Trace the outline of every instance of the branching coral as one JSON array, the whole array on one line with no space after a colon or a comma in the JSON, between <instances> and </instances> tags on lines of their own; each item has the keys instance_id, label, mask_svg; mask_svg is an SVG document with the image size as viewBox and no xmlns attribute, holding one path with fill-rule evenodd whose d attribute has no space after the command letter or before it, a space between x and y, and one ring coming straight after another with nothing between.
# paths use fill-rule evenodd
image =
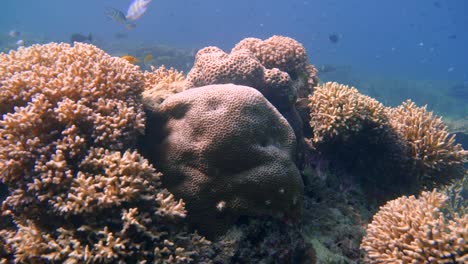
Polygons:
<instances>
[{"instance_id":1,"label":"branching coral","mask_svg":"<svg viewBox=\"0 0 468 264\"><path fill-rule=\"evenodd\" d=\"M160 175L138 152L127 149L134 146L137 136L142 134L145 126L145 118L141 96L144 86L144 76L136 67L119 58L112 57L92 45L77 43L73 46L53 43L45 45L37 45L0 55L0 98L2 118L0 122L0 181L8 187L8 194L2 205L2 259L24 263L134 263L140 261L169 262L187 262L204 259L199 252L211 244L202 237L175 227L175 223L186 215L184 203L161 187Z\"/></svg>"},{"instance_id":2,"label":"branching coral","mask_svg":"<svg viewBox=\"0 0 468 264\"><path fill-rule=\"evenodd\" d=\"M367 234L362 241L361 248L367 252L367 262L372 263L466 263L468 259L468 215L456 216L452 219L446 219L440 211L447 201L447 196L434 190L430 192L424 192L417 198L413 196L408 197L404 196L389 202L380 208L367 230Z\"/></svg>"},{"instance_id":3,"label":"branching coral","mask_svg":"<svg viewBox=\"0 0 468 264\"><path fill-rule=\"evenodd\" d=\"M447 184L463 175L463 166L467 153L460 145L455 143L454 136L450 136L440 118L436 117L424 107L420 108L413 103L409 101L396 108L387 108L374 99L359 93L357 89L336 83L325 83L315 89L314 93L309 98L309 106L311 119L310 124L314 133L311 139L312 146L333 160L337 160L353 173L360 175L367 184L374 185L382 190L394 186L393 191L402 194L418 190L422 187L432 188L439 184Z\"/></svg>"},{"instance_id":4,"label":"branching coral","mask_svg":"<svg viewBox=\"0 0 468 264\"><path fill-rule=\"evenodd\" d=\"M0 160L1 182L12 185L14 191L18 187L26 193L33 194L41 201L51 201L70 184L77 170L76 164L86 155L90 146L103 147L110 149L123 149L136 141L136 136L143 133L145 118L139 95L143 87L143 77L137 68L118 58L111 57L94 46L79 43L73 47L66 44L37 45L0 55L1 81L0 99L4 116L0 122Z\"/></svg>"},{"instance_id":5,"label":"branching coral","mask_svg":"<svg viewBox=\"0 0 468 264\"><path fill-rule=\"evenodd\" d=\"M316 144L328 143L339 138L343 141L347 141L347 139L362 132L366 126L371 126L376 129L384 127L388 122L384 106L376 100L364 95L360 94L356 88L332 82L328 82L316 87L314 92L309 98L310 117L311 116L310 124L313 129L313 136L312 140Z\"/></svg>"},{"instance_id":6,"label":"branching coral","mask_svg":"<svg viewBox=\"0 0 468 264\"><path fill-rule=\"evenodd\" d=\"M185 77L182 72L180 72L172 68L167 69L163 66L157 68L151 67L151 71L144 71L145 84L145 88L142 95L145 106L151 109L157 108L162 101L171 95L182 91L185 85Z\"/></svg>"},{"instance_id":7,"label":"branching coral","mask_svg":"<svg viewBox=\"0 0 468 264\"><path fill-rule=\"evenodd\" d=\"M445 184L449 182L454 178L462 177L464 172L463 165L468 154L460 145L455 143L455 136L448 133L446 125L442 122L441 118L434 115L424 107L418 107L412 102L408 100L398 107L387 110L390 117L390 122L393 128L410 146L410 153L414 168L413 171L422 182L427 186L432 187L440 183ZM445 178L439 175L447 175Z\"/></svg>"}]
</instances>

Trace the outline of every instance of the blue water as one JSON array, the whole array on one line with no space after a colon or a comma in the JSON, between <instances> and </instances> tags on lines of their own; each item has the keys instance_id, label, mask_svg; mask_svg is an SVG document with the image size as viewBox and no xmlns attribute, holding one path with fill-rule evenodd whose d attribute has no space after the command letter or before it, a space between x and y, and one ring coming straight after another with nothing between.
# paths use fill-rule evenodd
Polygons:
<instances>
[{"instance_id":1,"label":"blue water","mask_svg":"<svg viewBox=\"0 0 468 264\"><path fill-rule=\"evenodd\" d=\"M137 44L156 43L192 49L213 45L229 50L244 37L266 38L277 33L296 39L306 47L312 64L319 65L327 64L350 65L355 73L368 76L382 76L407 80L448 80L460 83L468 83L468 1L464 0L402 0L386 1L364 0L268 0L243 0L231 1L209 0L154 0L145 15L136 22L137 27L130 31L105 17L105 7L114 7L125 12L131 0L82 0L78 1L50 0L1 0L0 33L6 34L13 28L25 34L34 34L49 40L69 42L70 34L78 32L85 34L92 33L98 44L104 44L133 41ZM329 41L329 34L337 33L341 37L337 43ZM113 36L118 32L125 32L128 38L120 41Z\"/></svg>"}]
</instances>

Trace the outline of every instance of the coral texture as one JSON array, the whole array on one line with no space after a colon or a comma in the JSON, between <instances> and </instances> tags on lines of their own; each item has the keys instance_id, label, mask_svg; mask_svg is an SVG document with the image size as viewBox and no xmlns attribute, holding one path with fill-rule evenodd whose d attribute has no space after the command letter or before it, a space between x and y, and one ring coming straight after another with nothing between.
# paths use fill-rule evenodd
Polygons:
<instances>
[{"instance_id":1,"label":"coral texture","mask_svg":"<svg viewBox=\"0 0 468 264\"><path fill-rule=\"evenodd\" d=\"M186 87L189 88L212 84L232 83L256 88L281 111L290 108L295 102L297 97L307 97L312 91L318 81L315 68L308 63L308 58L304 47L294 39L282 36L273 36L263 41L255 38L247 38L238 43L228 54L216 47L207 47L197 52L194 68L188 73Z\"/></svg>"},{"instance_id":2,"label":"coral texture","mask_svg":"<svg viewBox=\"0 0 468 264\"><path fill-rule=\"evenodd\" d=\"M291 80L288 74L278 69L267 69L256 59L253 53L246 49L242 49L234 51L228 54L216 47L207 47L198 51L194 65L187 77L186 87L190 88L213 84L222 84L231 83L253 87L257 89L275 105L279 109L287 108L293 103L296 98L295 92L292 88Z\"/></svg>"},{"instance_id":3,"label":"coral texture","mask_svg":"<svg viewBox=\"0 0 468 264\"><path fill-rule=\"evenodd\" d=\"M383 128L388 122L384 106L373 98L360 94L356 88L332 82L327 82L315 88L314 93L309 98L309 105L311 118L310 124L313 129L313 139L314 144L328 143L339 138L345 142L354 135L361 133L366 126L372 126L375 128Z\"/></svg>"},{"instance_id":4,"label":"coral texture","mask_svg":"<svg viewBox=\"0 0 468 264\"><path fill-rule=\"evenodd\" d=\"M319 153L335 163L335 167L342 167L351 177L341 180L348 181L345 185L359 184L364 188L368 197L374 200L388 200L388 195L395 199L394 192L398 196L408 192L414 185L406 172L407 168L407 146L390 127L385 107L376 100L364 95L360 94L356 88L332 82L327 82L315 88L313 95L309 96L310 123L313 133L309 144Z\"/></svg>"},{"instance_id":5,"label":"coral texture","mask_svg":"<svg viewBox=\"0 0 468 264\"><path fill-rule=\"evenodd\" d=\"M293 215L298 213L303 189L302 179L293 161L295 151L296 141L293 131L287 122L275 108L254 88L230 84L224 84L190 89L167 98L160 106L157 112L149 114L147 133L151 137L144 140L148 156L158 161L158 166L164 174L163 182L171 192L186 202L188 211L188 218L203 234L214 235L219 234L242 215L279 214Z\"/></svg>"},{"instance_id":6,"label":"coral texture","mask_svg":"<svg viewBox=\"0 0 468 264\"><path fill-rule=\"evenodd\" d=\"M377 187L376 191L385 190L398 195L407 194L415 191L419 192L423 187L432 188L440 184L444 185L448 184L453 180L463 176L463 164L466 160L467 153L460 145L455 143L455 138L449 134L441 119L436 117L424 107L420 108L413 103L409 101L396 108L387 108L374 99L359 93L357 89L336 83L329 82L317 87L314 92L309 98L309 105L313 135L310 142L315 149L329 158L338 162L353 174L360 175L362 183ZM379 195L377 191L371 196Z\"/></svg>"},{"instance_id":7,"label":"coral texture","mask_svg":"<svg viewBox=\"0 0 468 264\"><path fill-rule=\"evenodd\" d=\"M463 176L464 172L463 164L468 156L468 152L463 149L461 145L455 143L455 136L448 133L446 125L442 122L441 118L434 115L424 107L418 107L412 102L408 100L398 107L389 109L390 122L393 128L410 146L410 154L413 165L413 171L425 186L433 187L439 184L446 184L450 182L455 178L459 178ZM439 176L446 175L446 177Z\"/></svg>"},{"instance_id":8,"label":"coral texture","mask_svg":"<svg viewBox=\"0 0 468 264\"><path fill-rule=\"evenodd\" d=\"M452 219L446 219L440 210L447 201L447 196L434 190L430 192L424 192L417 198L413 196L408 197L404 196L389 202L380 208L379 212L374 217L372 223L368 225L367 234L362 241L361 248L367 252L367 262L372 263L468 263L468 215L456 216Z\"/></svg>"},{"instance_id":9,"label":"coral texture","mask_svg":"<svg viewBox=\"0 0 468 264\"><path fill-rule=\"evenodd\" d=\"M0 101L2 118L0 122L0 182L8 187L7 197L2 202L2 225L0 249L2 261L13 261L19 263L135 263L139 261L172 262L181 263L203 259L197 252L210 244L202 237L174 228L173 222L186 216L185 204L160 186L160 175L139 153L126 149L136 144L136 138L144 132L145 118L140 96L144 86L143 75L138 68L119 58L112 57L94 46L80 43L73 45L52 43L45 45L37 45L0 55Z\"/></svg>"},{"instance_id":10,"label":"coral texture","mask_svg":"<svg viewBox=\"0 0 468 264\"><path fill-rule=\"evenodd\" d=\"M288 121L295 133L298 143L298 149L295 159L298 167L302 167L304 151L303 134L305 129L304 123L310 122L307 114L301 116L296 106L298 101L305 100L312 91L314 86L318 83L317 72L313 65L309 64L306 52L302 44L291 38L280 36L273 36L265 40L253 38L247 38L238 43L229 54L216 47L207 47L198 51L193 67L187 76L186 89L213 84L223 84L230 83L249 86L259 90L279 111ZM300 108L306 112L307 108Z\"/></svg>"},{"instance_id":11,"label":"coral texture","mask_svg":"<svg viewBox=\"0 0 468 264\"><path fill-rule=\"evenodd\" d=\"M144 71L145 86L144 90L142 94L144 106L151 109L156 109L167 97L171 95L182 91L185 84L185 77L182 72L180 72L172 68L168 69L164 66L161 66L157 68L151 66L151 71Z\"/></svg>"},{"instance_id":12,"label":"coral texture","mask_svg":"<svg viewBox=\"0 0 468 264\"><path fill-rule=\"evenodd\" d=\"M269 69L277 68L289 74L293 80L304 78L304 84L295 86L298 97L306 97L313 92L313 88L317 85L318 80L316 75L317 71L314 66L310 65L308 61L308 57L305 49L300 43L293 39L285 36L275 35L265 40L254 38L247 38L241 41L232 49L231 53L242 49L246 49L253 53L263 66Z\"/></svg>"},{"instance_id":13,"label":"coral texture","mask_svg":"<svg viewBox=\"0 0 468 264\"><path fill-rule=\"evenodd\" d=\"M3 116L0 122L0 160L1 182L21 188L25 193L32 192L42 201L54 201L58 198L56 194L63 191L63 187L71 184L76 168L76 163L86 156L88 150L91 146L117 150L124 149L136 142L136 137L144 132L145 117L139 95L143 89L143 77L137 68L122 59L111 57L94 46L79 43L73 47L66 44L37 45L0 55L0 103Z\"/></svg>"}]
</instances>

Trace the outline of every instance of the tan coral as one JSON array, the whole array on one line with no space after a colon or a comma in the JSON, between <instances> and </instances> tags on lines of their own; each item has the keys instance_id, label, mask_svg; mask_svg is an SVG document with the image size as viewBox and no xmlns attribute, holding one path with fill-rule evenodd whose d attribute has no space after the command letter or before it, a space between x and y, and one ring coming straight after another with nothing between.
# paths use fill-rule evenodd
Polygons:
<instances>
[{"instance_id":1,"label":"tan coral","mask_svg":"<svg viewBox=\"0 0 468 264\"><path fill-rule=\"evenodd\" d=\"M430 192L424 192L417 198L413 196L408 197L404 196L389 202L380 208L379 212L375 215L372 222L367 229L367 234L362 241L361 248L367 252L367 262L372 263L465 263L468 259L468 215L457 216L453 219L446 219L441 211L441 209L447 201L448 197L434 190Z\"/></svg>"},{"instance_id":2,"label":"tan coral","mask_svg":"<svg viewBox=\"0 0 468 264\"><path fill-rule=\"evenodd\" d=\"M201 236L174 227L174 221L185 216L184 202L176 199L166 190L161 188L160 175L138 152L127 148L135 148L136 138L144 132L145 118L141 96L144 86L144 75L138 68L119 58L114 58L92 45L75 43L73 47L67 44L50 43L45 45L35 45L5 54L0 54L0 126L0 181L9 188L2 205L2 223L1 241L6 245L1 245L8 256L1 256L4 261L22 263L134 263L155 259L155 249L165 245L165 240L171 240L175 245L167 248L167 254L154 262L166 262L171 259L202 260L208 244Z\"/></svg>"},{"instance_id":3,"label":"tan coral","mask_svg":"<svg viewBox=\"0 0 468 264\"><path fill-rule=\"evenodd\" d=\"M317 71L313 65L309 64L306 51L302 44L291 38L283 36L275 35L267 39L263 40L255 38L246 38L241 41L232 49L231 53L241 49L246 49L253 53L263 66L269 69L276 68L289 74L293 80L306 81L300 85L296 85L296 88L299 98L306 97L311 94L314 87L318 84ZM302 77L306 80L301 80Z\"/></svg>"},{"instance_id":4,"label":"tan coral","mask_svg":"<svg viewBox=\"0 0 468 264\"><path fill-rule=\"evenodd\" d=\"M145 106L151 109L155 109L169 96L176 93L180 92L184 89L185 83L185 77L183 73L176 70L172 68L168 69L163 66L156 68L151 65L151 71L144 71L145 84L145 88L142 94L143 98L143 102Z\"/></svg>"},{"instance_id":5,"label":"tan coral","mask_svg":"<svg viewBox=\"0 0 468 264\"><path fill-rule=\"evenodd\" d=\"M414 171L420 179L425 185L430 187L440 183L446 184L455 178L462 177L464 172L463 165L468 155L468 152L463 149L460 144L456 144L455 140L455 136L450 134L447 129L441 118L436 116L424 107L418 107L412 102L408 100L398 107L388 109L388 113L392 127L411 146L411 152L410 154L414 164ZM439 175L446 175L444 178Z\"/></svg>"},{"instance_id":6,"label":"tan coral","mask_svg":"<svg viewBox=\"0 0 468 264\"><path fill-rule=\"evenodd\" d=\"M256 38L246 38L239 42L232 50L233 51L244 49L251 51L260 62L263 65L267 68L276 68L289 73L303 68L308 64L308 60L306 51L302 44L291 38L283 36L275 35L267 39L263 40Z\"/></svg>"},{"instance_id":7,"label":"tan coral","mask_svg":"<svg viewBox=\"0 0 468 264\"><path fill-rule=\"evenodd\" d=\"M150 121L153 115L161 119L154 119L154 124L148 124L147 137L145 148L146 153L154 162L158 162L159 167L164 175L161 179L167 188L178 198L182 198L187 205L188 219L202 234L215 237L226 231L240 216L273 215L283 214L293 217L300 214L300 198L303 191L303 183L293 159L296 148L296 139L292 129L277 109L256 90L249 87L229 84L207 86L190 89L172 96L163 102L156 113L149 113ZM165 131L164 136L154 139L156 134ZM224 204L223 209L218 210L220 201Z\"/></svg>"},{"instance_id":8,"label":"tan coral","mask_svg":"<svg viewBox=\"0 0 468 264\"><path fill-rule=\"evenodd\" d=\"M315 144L321 144L341 138L345 141L350 137L359 133L367 125L372 125L377 128L381 128L388 122L384 106L376 100L364 95L360 94L356 88L332 82L327 82L315 88L313 95L309 96L309 106L311 119L310 124L313 129L313 137L312 139Z\"/></svg>"}]
</instances>

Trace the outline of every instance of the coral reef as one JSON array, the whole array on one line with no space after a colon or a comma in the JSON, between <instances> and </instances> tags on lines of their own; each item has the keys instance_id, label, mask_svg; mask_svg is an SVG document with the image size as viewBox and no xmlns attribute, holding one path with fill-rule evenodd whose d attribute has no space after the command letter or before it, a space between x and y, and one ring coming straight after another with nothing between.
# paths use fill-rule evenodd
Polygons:
<instances>
[{"instance_id":1,"label":"coral reef","mask_svg":"<svg viewBox=\"0 0 468 264\"><path fill-rule=\"evenodd\" d=\"M288 121L295 133L298 143L298 149L295 160L298 167L302 167L305 149L303 141L303 134L309 130L304 124L310 122L307 114L300 115L298 109L302 112L307 112L307 107L297 102L307 100L307 96L312 92L314 86L318 83L317 72L314 66L308 63L308 58L303 45L293 39L282 36L273 36L265 40L253 38L247 38L238 43L229 54L216 47L207 47L197 52L194 65L187 76L186 88L198 87L203 85L231 83L253 87L261 92L279 111Z\"/></svg>"},{"instance_id":2,"label":"coral reef","mask_svg":"<svg viewBox=\"0 0 468 264\"><path fill-rule=\"evenodd\" d=\"M185 85L185 77L182 72L180 72L172 68L168 69L164 66L160 66L158 69L152 66L150 71L144 71L145 86L144 90L142 94L144 106L147 108L155 110L165 99L171 95L182 91Z\"/></svg>"},{"instance_id":3,"label":"coral reef","mask_svg":"<svg viewBox=\"0 0 468 264\"><path fill-rule=\"evenodd\" d=\"M253 87L260 91L274 105L281 110L288 108L295 102L296 95L293 89L291 79L287 73L277 69L269 69L264 67L249 50L245 49L236 50L228 54L216 47L206 47L197 52L195 63L193 67L187 76L186 88L190 88L213 84L220 84L231 83Z\"/></svg>"},{"instance_id":4,"label":"coral reef","mask_svg":"<svg viewBox=\"0 0 468 264\"><path fill-rule=\"evenodd\" d=\"M313 129L313 143L317 145L324 144L328 144L332 141L338 140L345 144L348 141L354 136L360 133L370 125L374 129L382 129L388 122L384 106L376 100L364 95L360 94L356 88L332 82L327 82L315 88L314 93L309 96L309 105L311 118L309 123Z\"/></svg>"},{"instance_id":5,"label":"coral reef","mask_svg":"<svg viewBox=\"0 0 468 264\"><path fill-rule=\"evenodd\" d=\"M434 115L424 107L418 107L409 100L395 108L389 109L390 123L392 127L399 135L403 139L410 145L410 156L412 163L412 171L422 184L431 188L435 187L440 184L448 184L455 178L459 178L463 176L464 172L464 163L468 154L460 145L455 143L455 135L450 135L447 130L447 126L443 123L441 118Z\"/></svg>"},{"instance_id":6,"label":"coral reef","mask_svg":"<svg viewBox=\"0 0 468 264\"><path fill-rule=\"evenodd\" d=\"M317 71L314 66L309 64L306 51L302 44L291 38L283 36L275 35L265 40L254 38L247 38L241 41L232 49L231 53L244 49L249 50L263 66L269 69L277 68L278 69L289 74L292 80L298 81L299 79L305 83L296 84L296 93L299 98L307 98L308 95L312 93L314 87L318 84Z\"/></svg>"},{"instance_id":7,"label":"coral reef","mask_svg":"<svg viewBox=\"0 0 468 264\"><path fill-rule=\"evenodd\" d=\"M454 136L450 136L440 118L434 116L424 108L419 108L409 101L396 108L387 108L372 98L362 95L355 88L330 82L317 87L314 92L309 98L310 122L313 132L310 142L313 148L342 167L358 177L358 182L366 187L371 197L384 201L393 196L418 192L424 187L432 188L440 184L444 185L448 184L453 180L463 176L463 165L467 153L460 145L455 143Z\"/></svg>"},{"instance_id":8,"label":"coral reef","mask_svg":"<svg viewBox=\"0 0 468 264\"><path fill-rule=\"evenodd\" d=\"M178 197L185 200L189 214L188 218L202 234L212 236L221 233L241 216L252 216L266 214L296 215L300 210L301 198L303 190L302 180L293 160L296 144L296 139L290 126L277 110L254 88L230 84L206 86L187 90L169 97L160 105L156 112L148 112L148 124L143 146L144 152L151 160L155 160L165 176L162 180L165 186Z\"/></svg>"},{"instance_id":9,"label":"coral reef","mask_svg":"<svg viewBox=\"0 0 468 264\"><path fill-rule=\"evenodd\" d=\"M138 68L119 58L111 57L95 46L78 43L74 45L50 43L46 45L35 45L5 54L0 54L0 113L4 115L0 121L0 181L7 188L2 205L0 256L3 262L10 261L21 263L129 263L145 261L182 263L206 259L200 252L209 253L210 242L195 233L188 233L176 222L187 215L183 203L161 187L161 176L148 161L135 151L128 149L134 146L138 136L144 132L145 118L141 96L144 87L143 74Z\"/></svg>"},{"instance_id":10,"label":"coral reef","mask_svg":"<svg viewBox=\"0 0 468 264\"><path fill-rule=\"evenodd\" d=\"M449 219L442 214L441 209L446 204L448 197L435 190L431 192L424 192L417 198L413 196L408 197L404 196L389 202L380 208L367 229L367 234L362 241L361 248L367 252L367 263L468 263L468 215L456 215L453 219Z\"/></svg>"},{"instance_id":11,"label":"coral reef","mask_svg":"<svg viewBox=\"0 0 468 264\"><path fill-rule=\"evenodd\" d=\"M408 148L406 144L390 127L386 109L381 103L367 96L360 94L356 88L332 82L328 82L315 88L314 92L309 98L310 122L313 132L309 143L316 153L311 155L322 155L333 162L333 166L342 168L353 176L348 179L344 179L348 185L358 184L364 187L365 191L370 199L384 202L389 196L393 197L409 192L415 184L406 171L407 167L407 156Z\"/></svg>"}]
</instances>

